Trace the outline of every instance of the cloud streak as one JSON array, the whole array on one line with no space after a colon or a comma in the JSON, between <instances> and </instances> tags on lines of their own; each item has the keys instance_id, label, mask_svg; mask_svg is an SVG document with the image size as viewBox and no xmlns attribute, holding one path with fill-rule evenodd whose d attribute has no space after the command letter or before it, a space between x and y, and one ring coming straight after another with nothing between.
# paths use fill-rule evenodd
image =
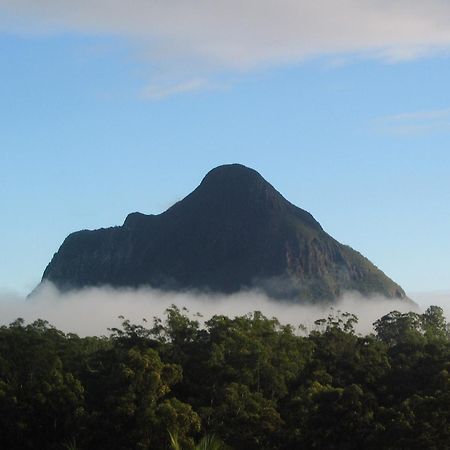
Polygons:
<instances>
[{"instance_id":1,"label":"cloud streak","mask_svg":"<svg viewBox=\"0 0 450 450\"><path fill-rule=\"evenodd\" d=\"M446 132L450 131L450 108L440 109L411 112L387 116L377 119L375 122L376 127L383 132L405 135L409 135L426 134L438 132Z\"/></svg>"},{"instance_id":2,"label":"cloud streak","mask_svg":"<svg viewBox=\"0 0 450 450\"><path fill-rule=\"evenodd\" d=\"M355 55L391 61L401 61L429 55L439 51L447 51L450 46L450 3L446 0L398 0L394 2L385 0L218 0L176 0L172 1L138 0L127 2L120 0L15 0L0 0L0 16L6 17L0 28L27 33L31 31L48 33L71 32L93 35L119 36L135 43L144 56L162 71L189 72L189 79L197 78L199 74L246 70L276 65L298 63L308 58L320 56ZM181 86L173 88L174 93L192 90ZM170 94L169 87L166 93L159 94L150 92L149 97ZM184 78L179 83L188 83Z\"/></svg>"},{"instance_id":3,"label":"cloud streak","mask_svg":"<svg viewBox=\"0 0 450 450\"><path fill-rule=\"evenodd\" d=\"M155 100L160 100L172 96L184 93L193 92L206 88L208 84L206 80L199 78L195 79L189 80L183 82L172 84L161 85L157 84L152 84L143 89L141 97L144 99Z\"/></svg>"},{"instance_id":4,"label":"cloud streak","mask_svg":"<svg viewBox=\"0 0 450 450\"><path fill-rule=\"evenodd\" d=\"M107 334L107 328L120 325L119 314L139 324L143 318L150 320L155 316L163 317L165 309L174 304L180 307L186 307L193 314L198 312L202 314L205 320L216 314L226 315L232 317L256 311L260 311L268 317L276 317L284 324L290 323L295 326L303 325L309 330L315 329L314 320L321 318L326 318L331 311L328 307L305 305L297 305L272 300L257 291L243 292L228 296L188 292L184 293L164 292L152 289L129 289L93 288L62 294L49 283L40 289L33 297L26 299L10 294L0 293L0 324L7 325L20 316L28 322L41 318L47 320L56 327L66 332L74 332L83 336ZM393 310L405 312L411 310L411 305L404 302L378 297L364 298L356 294L346 294L334 307L334 311L350 312L356 314L359 319L357 330L362 333L372 332L372 323L383 315Z\"/></svg>"}]
</instances>

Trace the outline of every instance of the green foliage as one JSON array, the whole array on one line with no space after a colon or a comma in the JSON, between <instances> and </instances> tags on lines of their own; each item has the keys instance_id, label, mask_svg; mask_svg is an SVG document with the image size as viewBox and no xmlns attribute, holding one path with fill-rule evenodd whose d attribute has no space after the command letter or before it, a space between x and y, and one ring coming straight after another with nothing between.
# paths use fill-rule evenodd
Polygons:
<instances>
[{"instance_id":1,"label":"green foliage","mask_svg":"<svg viewBox=\"0 0 450 450\"><path fill-rule=\"evenodd\" d=\"M21 320L17 320L8 327L0 327L0 448L57 448L59 442L71 436L74 429L78 427L85 417L84 398L84 387L75 374L65 368L63 361L67 338L63 333L50 326L46 321L39 320L27 326Z\"/></svg>"},{"instance_id":2,"label":"green foliage","mask_svg":"<svg viewBox=\"0 0 450 450\"><path fill-rule=\"evenodd\" d=\"M27 326L21 319L0 328L0 449L106 449L110 450L145 449L287 449L446 449L450 440L450 333L441 308L431 306L423 314L392 312L375 321L375 335L359 336L354 332L355 316L338 312L316 322L317 328L307 336L298 335L293 327L281 325L276 319L266 317L259 312L239 317L214 316L202 325L184 310L171 306L163 319L155 318L152 324L133 324L124 319L122 327L111 329L110 338L85 338L63 333L41 319Z\"/></svg>"},{"instance_id":3,"label":"green foliage","mask_svg":"<svg viewBox=\"0 0 450 450\"><path fill-rule=\"evenodd\" d=\"M206 435L195 445L194 450L226 450L227 448L223 442L219 438L214 435ZM177 434L173 434L169 432L170 443L172 450L182 450L183 448L180 442L179 438Z\"/></svg>"}]
</instances>

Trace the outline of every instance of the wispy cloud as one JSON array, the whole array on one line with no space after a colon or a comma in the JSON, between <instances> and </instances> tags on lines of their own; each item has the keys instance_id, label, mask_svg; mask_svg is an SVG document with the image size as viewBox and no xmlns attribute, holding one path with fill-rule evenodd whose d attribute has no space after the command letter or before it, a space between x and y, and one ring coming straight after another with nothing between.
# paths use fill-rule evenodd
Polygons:
<instances>
[{"instance_id":1,"label":"wispy cloud","mask_svg":"<svg viewBox=\"0 0 450 450\"><path fill-rule=\"evenodd\" d=\"M143 89L141 93L141 98L148 100L160 100L172 96L179 94L190 92L198 91L203 89L207 87L208 83L205 79L199 78L195 79L184 81L180 83L170 84L169 85L165 84L164 85L158 84L152 84Z\"/></svg>"},{"instance_id":2,"label":"wispy cloud","mask_svg":"<svg viewBox=\"0 0 450 450\"><path fill-rule=\"evenodd\" d=\"M441 109L404 113L399 114L395 115L387 116L383 119L390 122L397 122L416 121L420 122L427 121L442 120L442 119L446 120L450 119L450 107L445 109Z\"/></svg>"},{"instance_id":3,"label":"wispy cloud","mask_svg":"<svg viewBox=\"0 0 450 450\"><path fill-rule=\"evenodd\" d=\"M85 34L119 36L136 44L152 65L165 70L188 70L194 73L187 80L197 78L223 71L239 71L302 61L307 58L326 55L332 58L348 55L373 57L391 62L423 57L450 48L450 3L446 0L399 0L393 1L379 0L186 0L181 1L135 0L131 3L120 0L14 0L0 0L0 29L18 32L72 32ZM154 95L150 87L150 98L189 91L189 81L183 81L178 88L155 88Z\"/></svg>"},{"instance_id":4,"label":"wispy cloud","mask_svg":"<svg viewBox=\"0 0 450 450\"><path fill-rule=\"evenodd\" d=\"M396 134L409 135L413 135L440 132L450 132L450 108L443 108L445 109L426 110L413 112L409 112L391 115L379 118L374 121L375 126L378 131Z\"/></svg>"}]
</instances>

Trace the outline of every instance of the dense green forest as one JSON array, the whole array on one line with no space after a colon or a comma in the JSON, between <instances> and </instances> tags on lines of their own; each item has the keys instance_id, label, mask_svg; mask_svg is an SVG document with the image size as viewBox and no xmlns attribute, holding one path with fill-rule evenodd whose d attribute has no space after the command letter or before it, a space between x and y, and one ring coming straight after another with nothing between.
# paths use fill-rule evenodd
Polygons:
<instances>
[{"instance_id":1,"label":"dense green forest","mask_svg":"<svg viewBox=\"0 0 450 450\"><path fill-rule=\"evenodd\" d=\"M337 313L316 322L316 328L311 332L285 325L258 312L240 317L215 316L201 324L185 311L172 306L163 318L155 318L152 323L134 324L124 318L121 328L112 328L108 337L81 337L64 333L42 320L26 325L21 319L0 328L0 449L109 449L193 449L197 448L254 449L450 449L450 333L441 308L432 306L424 314L391 312L374 323L374 335L360 336L354 332L355 315Z\"/></svg>"}]
</instances>

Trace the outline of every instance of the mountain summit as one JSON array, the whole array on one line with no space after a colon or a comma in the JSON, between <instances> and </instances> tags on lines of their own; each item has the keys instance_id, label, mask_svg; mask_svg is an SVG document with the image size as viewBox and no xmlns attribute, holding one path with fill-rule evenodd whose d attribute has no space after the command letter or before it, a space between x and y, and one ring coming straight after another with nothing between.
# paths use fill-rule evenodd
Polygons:
<instances>
[{"instance_id":1,"label":"mountain summit","mask_svg":"<svg viewBox=\"0 0 450 450\"><path fill-rule=\"evenodd\" d=\"M138 287L146 285L157 288L174 290L197 289L228 293L250 288L259 288L273 297L301 302L334 301L345 291L356 291L365 295L380 294L390 298L406 299L404 291L361 254L338 242L326 233L312 215L290 203L256 171L239 164L219 166L210 171L192 193L160 215L129 214L122 226L91 231L85 230L73 233L67 237L43 273L43 280L51 281L62 290L103 285Z\"/></svg>"}]
</instances>

